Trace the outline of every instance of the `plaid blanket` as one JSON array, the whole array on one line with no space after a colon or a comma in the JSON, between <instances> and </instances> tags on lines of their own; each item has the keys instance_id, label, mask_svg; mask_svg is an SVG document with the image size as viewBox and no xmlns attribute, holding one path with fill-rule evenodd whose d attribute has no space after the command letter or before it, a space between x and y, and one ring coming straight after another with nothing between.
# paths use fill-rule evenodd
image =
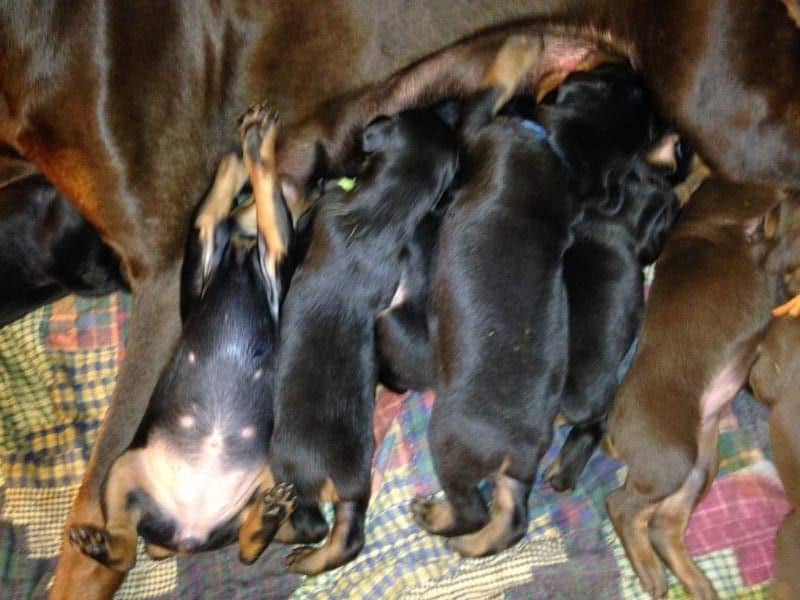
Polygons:
<instances>
[{"instance_id":1,"label":"plaid blanket","mask_svg":"<svg viewBox=\"0 0 800 600\"><path fill-rule=\"evenodd\" d=\"M603 499L624 477L624 466L597 453L573 494L561 495L539 482L530 498L530 528L523 542L495 557L465 560L446 549L440 539L427 535L413 524L408 506L411 497L438 489L424 434L434 397L430 393L399 396L382 392L376 408L373 495L367 518L367 544L358 559L332 572L306 579L286 573L281 565L288 548L275 544L251 567L238 564L236 547L185 558L151 562L140 549L138 562L118 593L117 598L548 598L639 598L644 596L606 515ZM123 350L129 301L123 294L92 300L69 297L0 330L0 598L45 597L59 549L61 529L80 480L99 423L110 398ZM763 598L773 570L773 539L777 526L789 507L769 456L764 409L742 392L724 418L719 447L722 460L718 478L690 522L686 543L723 598ZM686 597L675 580L670 580L670 599ZM554 446L562 444L566 431L558 429ZM556 457L552 448L543 464Z\"/></svg>"}]
</instances>

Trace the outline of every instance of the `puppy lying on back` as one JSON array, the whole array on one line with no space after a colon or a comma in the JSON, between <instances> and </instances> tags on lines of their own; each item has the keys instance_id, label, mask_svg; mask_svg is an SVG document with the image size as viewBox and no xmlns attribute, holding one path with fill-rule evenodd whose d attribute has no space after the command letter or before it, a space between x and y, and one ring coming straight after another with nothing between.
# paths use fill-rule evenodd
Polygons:
<instances>
[{"instance_id":1,"label":"puppy lying on back","mask_svg":"<svg viewBox=\"0 0 800 600\"><path fill-rule=\"evenodd\" d=\"M277 502L290 501L286 487L272 490L266 505L260 501L273 482L264 476L272 424L273 359L277 340L277 310L290 276L286 254L291 244L291 220L266 159L274 150L274 136L269 135L273 117L256 109L244 117L242 135L256 202L231 212L234 196L246 177L234 159L222 163L213 187L198 211L195 230L187 245L181 284L183 328L177 348L161 376L130 448L113 463L104 491L105 528L78 525L71 529L70 538L84 553L111 568L124 572L134 566L137 534L146 540L148 553L154 558L215 548L240 537L240 557L245 563L254 560L264 548L262 529L270 524L276 529L284 515L273 512Z\"/></svg>"},{"instance_id":2,"label":"puppy lying on back","mask_svg":"<svg viewBox=\"0 0 800 600\"><path fill-rule=\"evenodd\" d=\"M355 557L364 543L364 522L370 491L373 444L372 415L378 371L374 341L375 319L389 305L400 279L400 252L424 216L435 206L449 186L458 165L458 147L454 130L433 110L419 109L376 120L363 131L362 147L366 156L355 191L334 190L321 196L312 218L310 244L304 261L294 276L283 307L275 396L275 428L268 459L275 481L294 484L298 503L291 521L279 530L278 539L285 542L312 542L319 527L325 525L316 502L333 501L336 523L322 548L297 548L287 559L288 570L310 574L337 567Z\"/></svg>"},{"instance_id":3,"label":"puppy lying on back","mask_svg":"<svg viewBox=\"0 0 800 600\"><path fill-rule=\"evenodd\" d=\"M0 296L0 326L10 323L33 309L56 300L70 293L85 295L102 295L126 288L117 259L110 247L105 244L95 230L78 212L44 177L35 175L14 182L0 189L0 267L0 279L3 283L4 292Z\"/></svg>"},{"instance_id":4,"label":"puppy lying on back","mask_svg":"<svg viewBox=\"0 0 800 600\"><path fill-rule=\"evenodd\" d=\"M446 498L415 499L411 508L418 523L430 532L450 537L450 545L465 557L495 553L517 542L528 529L527 503L540 459L551 442L554 417L559 408L569 363L569 321L567 288L563 277L565 256L574 239L573 229L585 210L617 211L618 196L601 194L615 168L658 141L653 131L654 113L640 82L627 67L618 64L572 80L563 86L557 102L538 111L548 134L526 128L519 119L493 118L498 90L473 98L465 108L462 182L442 223L430 304L437 322L431 333L435 358L437 399L432 412L429 435L434 465ZM478 486L488 476L494 483L494 500L490 512ZM669 193L653 194L651 210L657 214L673 201ZM638 225L638 210L632 207L630 219Z\"/></svg>"}]
</instances>

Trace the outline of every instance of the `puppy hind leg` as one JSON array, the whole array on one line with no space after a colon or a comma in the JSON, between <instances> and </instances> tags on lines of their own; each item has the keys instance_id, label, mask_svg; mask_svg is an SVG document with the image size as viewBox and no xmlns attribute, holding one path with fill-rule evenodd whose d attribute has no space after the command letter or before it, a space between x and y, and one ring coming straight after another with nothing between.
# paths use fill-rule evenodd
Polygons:
<instances>
[{"instance_id":1,"label":"puppy hind leg","mask_svg":"<svg viewBox=\"0 0 800 600\"><path fill-rule=\"evenodd\" d=\"M273 485L274 481L270 473L265 477L254 502L249 505L242 525L239 530L239 560L244 564L252 564L272 541L280 527L290 516L294 510L295 500L294 488L291 484L285 483Z\"/></svg>"},{"instance_id":2,"label":"puppy hind leg","mask_svg":"<svg viewBox=\"0 0 800 600\"><path fill-rule=\"evenodd\" d=\"M694 598L701 600L711 600L717 598L713 585L692 560L684 545L684 534L694 508L707 491L715 475L718 463L717 446L719 417L706 420L702 426L696 463L678 490L659 503L650 525L649 536L656 551Z\"/></svg>"},{"instance_id":3,"label":"puppy hind leg","mask_svg":"<svg viewBox=\"0 0 800 600\"><path fill-rule=\"evenodd\" d=\"M365 519L368 502L368 496L354 501L337 501L334 506L335 520L333 528L323 547L302 546L294 550L286 559L285 563L288 570L295 573L313 575L338 567L354 559L364 546L365 540Z\"/></svg>"},{"instance_id":4,"label":"puppy hind leg","mask_svg":"<svg viewBox=\"0 0 800 600\"><path fill-rule=\"evenodd\" d=\"M489 520L490 516L485 500L478 487L479 480L460 480L456 477L450 478L440 477L441 482L445 497L431 496L413 499L410 506L414 520L422 528L430 533L446 537L452 537L474 532L484 527Z\"/></svg>"},{"instance_id":5,"label":"puppy hind leg","mask_svg":"<svg viewBox=\"0 0 800 600\"><path fill-rule=\"evenodd\" d=\"M532 487L531 483L523 482L506 475L498 475L495 479L495 487L490 518L487 524L477 532L452 538L448 542L449 546L464 557L477 557L497 553L517 543L527 533L528 521L527 501Z\"/></svg>"},{"instance_id":6,"label":"puppy hind leg","mask_svg":"<svg viewBox=\"0 0 800 600\"><path fill-rule=\"evenodd\" d=\"M610 493L606 499L607 511L617 534L623 544L626 554L644 589L653 598L665 597L667 590L666 575L663 567L651 544L648 534L648 524L659 504L638 493L635 486L627 480L625 486Z\"/></svg>"},{"instance_id":7,"label":"puppy hind leg","mask_svg":"<svg viewBox=\"0 0 800 600\"><path fill-rule=\"evenodd\" d=\"M329 526L317 503L298 499L295 509L290 518L281 525L276 534L275 539L283 544L315 544L325 539L329 531Z\"/></svg>"},{"instance_id":8,"label":"puppy hind leg","mask_svg":"<svg viewBox=\"0 0 800 600\"><path fill-rule=\"evenodd\" d=\"M605 427L603 421L586 425L576 425L572 427L561 449L558 457L545 472L545 477L556 491L562 492L574 489L580 476L584 470L591 457L603 438Z\"/></svg>"},{"instance_id":9,"label":"puppy hind leg","mask_svg":"<svg viewBox=\"0 0 800 600\"><path fill-rule=\"evenodd\" d=\"M481 84L482 89L497 88L501 90L494 103L492 113L495 114L513 95L523 79L533 67L539 58L543 50L543 39L539 36L531 36L515 35L508 38L499 50L494 60L485 74Z\"/></svg>"},{"instance_id":10,"label":"puppy hind leg","mask_svg":"<svg viewBox=\"0 0 800 600\"><path fill-rule=\"evenodd\" d=\"M111 468L105 490L106 510L106 528L87 524L71 526L69 533L70 543L76 546L86 555L106 566L120 572L127 572L132 568L136 560L137 528L140 516L140 510L129 506L129 494L136 486L136 476L138 451L129 451L121 456Z\"/></svg>"}]
</instances>

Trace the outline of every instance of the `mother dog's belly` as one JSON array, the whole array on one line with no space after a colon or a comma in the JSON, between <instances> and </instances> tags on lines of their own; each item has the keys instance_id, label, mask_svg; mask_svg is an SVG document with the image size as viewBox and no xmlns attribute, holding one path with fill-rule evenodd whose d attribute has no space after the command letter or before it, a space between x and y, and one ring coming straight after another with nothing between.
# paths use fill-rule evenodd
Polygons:
<instances>
[{"instance_id":1,"label":"mother dog's belly","mask_svg":"<svg viewBox=\"0 0 800 600\"><path fill-rule=\"evenodd\" d=\"M210 533L218 526L226 523L239 514L251 498L261 481L266 461L260 462L249 459L245 466L237 466L226 453L220 436L212 435L198 441L197 451L190 456L180 455L166 441L156 440L141 449L137 458L139 479L137 487L149 495L159 508L163 516L173 518L176 527L172 542L176 547L188 540L200 545L207 540Z\"/></svg>"}]
</instances>

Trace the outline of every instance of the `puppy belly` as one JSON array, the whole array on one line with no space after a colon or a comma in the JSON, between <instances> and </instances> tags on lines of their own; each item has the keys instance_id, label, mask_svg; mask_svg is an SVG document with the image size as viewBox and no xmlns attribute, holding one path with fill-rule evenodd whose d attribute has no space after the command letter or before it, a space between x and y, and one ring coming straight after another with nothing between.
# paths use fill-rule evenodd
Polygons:
<instances>
[{"instance_id":1,"label":"puppy belly","mask_svg":"<svg viewBox=\"0 0 800 600\"><path fill-rule=\"evenodd\" d=\"M701 411L701 419L704 421L717 415L722 408L728 403L744 384L747 372L747 367L742 368L741 359L728 364L713 377L710 383L703 392L700 405Z\"/></svg>"}]
</instances>

